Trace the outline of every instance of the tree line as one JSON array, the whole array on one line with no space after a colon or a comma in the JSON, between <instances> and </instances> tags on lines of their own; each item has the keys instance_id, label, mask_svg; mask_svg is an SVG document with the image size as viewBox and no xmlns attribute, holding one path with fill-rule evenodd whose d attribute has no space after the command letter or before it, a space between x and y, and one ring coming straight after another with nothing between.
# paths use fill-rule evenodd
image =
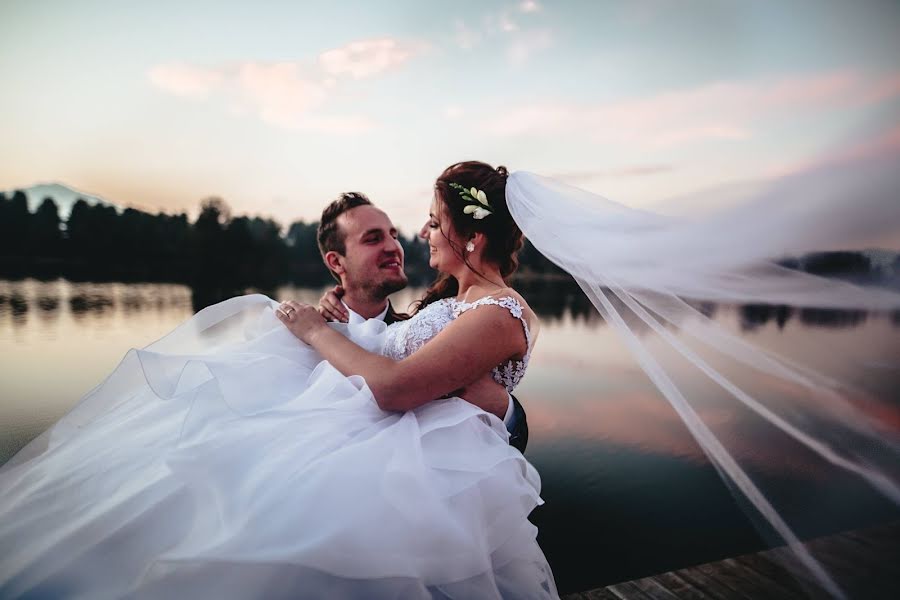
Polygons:
<instances>
[{"instance_id":1,"label":"tree line","mask_svg":"<svg viewBox=\"0 0 900 600\"><path fill-rule=\"evenodd\" d=\"M192 223L186 214L153 214L132 208L119 211L114 206L77 199L66 221L61 219L56 201L48 196L31 213L25 192L16 191L8 197L0 192L0 277L63 277L76 280L166 281L194 285L216 285L266 287L289 283L300 285L323 285L333 280L322 262L316 242L317 222L294 221L286 228L272 219L232 215L229 205L219 197L202 200L197 218ZM779 264L786 267L863 284L879 284L900 289L900 253L890 265L876 265L863 252L835 251L783 259ZM400 238L406 254L406 270L412 284L421 285L432 281L435 272L428 266L428 247L417 235ZM571 279L526 241L519 256L518 278Z\"/></svg>"},{"instance_id":2,"label":"tree line","mask_svg":"<svg viewBox=\"0 0 900 600\"><path fill-rule=\"evenodd\" d=\"M197 218L192 223L186 214L147 213L130 207L120 211L113 206L77 199L66 221L60 217L58 204L49 196L31 213L25 192L17 191L8 196L0 193L0 276L64 277L75 280L165 281L198 285L217 283L233 286L269 287L286 283L301 285L323 285L333 280L321 260L316 240L317 222L295 221L286 228L272 219L234 215L226 202L218 197L202 200ZM415 235L401 236L406 258L406 270L412 284L421 285L433 280L434 272L428 265L428 245ZM520 255L521 271L524 275L563 276L563 272L527 244Z\"/></svg>"}]
</instances>

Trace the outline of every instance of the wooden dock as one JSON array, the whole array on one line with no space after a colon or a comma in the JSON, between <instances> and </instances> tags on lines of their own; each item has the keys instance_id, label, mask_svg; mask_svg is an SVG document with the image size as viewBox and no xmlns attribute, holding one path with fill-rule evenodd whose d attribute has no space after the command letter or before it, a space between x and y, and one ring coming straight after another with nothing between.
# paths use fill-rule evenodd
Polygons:
<instances>
[{"instance_id":1,"label":"wooden dock","mask_svg":"<svg viewBox=\"0 0 900 600\"><path fill-rule=\"evenodd\" d=\"M758 553L745 555L621 583L598 589L564 596L564 600L759 600L794 600L832 598L815 584L809 574L801 573L799 579L788 572L782 564L799 564L794 554L788 548L779 548ZM852 531L811 540L805 544L810 551L836 579L849 598L864 600L900 600L900 521L886 525Z\"/></svg>"}]
</instances>

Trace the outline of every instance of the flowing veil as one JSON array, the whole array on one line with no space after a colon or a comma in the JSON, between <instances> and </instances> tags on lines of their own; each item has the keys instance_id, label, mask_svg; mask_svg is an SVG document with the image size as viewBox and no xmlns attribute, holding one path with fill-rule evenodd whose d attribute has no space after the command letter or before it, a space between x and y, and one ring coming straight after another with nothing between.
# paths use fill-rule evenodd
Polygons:
<instances>
[{"instance_id":1,"label":"flowing veil","mask_svg":"<svg viewBox=\"0 0 900 600\"><path fill-rule=\"evenodd\" d=\"M888 501L900 506L900 438L897 431L861 410L855 402L866 394L839 376L818 372L803 363L754 346L705 315L697 302L756 303L802 307L888 311L900 310L900 293L883 288L858 286L784 267L778 260L823 250L864 248L886 243L900 244L900 143L868 152L845 154L775 180L748 199L732 207L692 218L675 218L631 208L577 188L524 171L510 174L505 198L513 218L536 249L571 274L681 419L758 530L771 542L789 544L797 559L794 565L835 598L847 597L839 581L808 551L776 500L775 486L751 470L736 450L743 432L735 432L730 422L703 417L707 406L690 392L699 379L719 388L718 405L751 412L755 421L777 436L786 436L832 467L861 478ZM737 383L719 363L722 359L768 378L774 378L805 390L807 395L773 398ZM689 378L666 367L667 355L676 355L691 367Z\"/></svg>"}]
</instances>

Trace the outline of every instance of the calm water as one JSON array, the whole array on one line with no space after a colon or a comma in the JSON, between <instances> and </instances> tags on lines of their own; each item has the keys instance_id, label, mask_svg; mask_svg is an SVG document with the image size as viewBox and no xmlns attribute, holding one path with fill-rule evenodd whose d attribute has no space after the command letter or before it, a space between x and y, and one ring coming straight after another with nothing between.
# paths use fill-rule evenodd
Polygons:
<instances>
[{"instance_id":1,"label":"calm water","mask_svg":"<svg viewBox=\"0 0 900 600\"><path fill-rule=\"evenodd\" d=\"M531 435L527 455L542 475L545 504L532 515L540 530L540 542L555 572L561 592L574 591L758 549L763 544L677 416L579 292L557 283L523 287L527 299L542 316L543 326L526 379L516 393L527 409ZM149 344L206 305L244 290L192 290L182 285L0 281L0 464L50 425L111 371L128 348ZM747 340L815 365L824 372L840 375L871 395L861 407L900 433L900 322L896 315L705 306L703 311ZM730 446L755 478L777 493L778 506L804 536L900 518L895 509L855 480L836 472L767 428L758 427L729 398L693 379L686 379L685 390L704 401L704 415L734 434ZM740 383L752 383L758 392L784 398L799 392L740 369L727 372ZM320 289L282 288L262 291L275 298L317 302ZM398 309L417 297L419 290L407 290L392 299Z\"/></svg>"}]
</instances>

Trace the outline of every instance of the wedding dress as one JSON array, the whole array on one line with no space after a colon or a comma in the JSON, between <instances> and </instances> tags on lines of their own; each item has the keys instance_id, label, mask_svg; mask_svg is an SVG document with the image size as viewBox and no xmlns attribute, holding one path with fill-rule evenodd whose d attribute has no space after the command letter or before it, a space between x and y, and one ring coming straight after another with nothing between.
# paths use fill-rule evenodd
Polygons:
<instances>
[{"instance_id":1,"label":"wedding dress","mask_svg":"<svg viewBox=\"0 0 900 600\"><path fill-rule=\"evenodd\" d=\"M509 446L503 421L459 398L440 399L404 414L381 411L361 377L345 377L290 333L274 316L275 302L259 294L230 299L205 309L148 348L130 351L111 375L54 426L31 443L0 470L0 598L93 598L557 598L553 577L527 516L541 502L539 475L518 451ZM459 314L483 304L466 305L447 299L429 305L411 319L388 326L373 319L361 325L332 325L362 347L400 359L417 350ZM500 367L494 377L514 388L528 360ZM500 303L527 326L517 302L509 298Z\"/></svg>"}]
</instances>

